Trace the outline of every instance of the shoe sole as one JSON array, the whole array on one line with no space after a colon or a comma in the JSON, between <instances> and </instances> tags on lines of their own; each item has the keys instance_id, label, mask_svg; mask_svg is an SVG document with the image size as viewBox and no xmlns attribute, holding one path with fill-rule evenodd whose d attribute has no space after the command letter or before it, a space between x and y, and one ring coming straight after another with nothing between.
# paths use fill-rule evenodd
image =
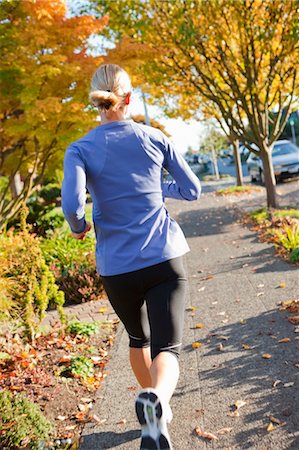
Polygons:
<instances>
[{"instance_id":1,"label":"shoe sole","mask_svg":"<svg viewBox=\"0 0 299 450\"><path fill-rule=\"evenodd\" d=\"M140 450L172 450L171 444L167 435L166 423L163 423L163 428L161 419L163 414L162 406L158 397L154 392L149 391L140 393L136 401L135 408L136 406L136 414L142 429L142 434ZM161 428L165 430L163 434Z\"/></svg>"}]
</instances>

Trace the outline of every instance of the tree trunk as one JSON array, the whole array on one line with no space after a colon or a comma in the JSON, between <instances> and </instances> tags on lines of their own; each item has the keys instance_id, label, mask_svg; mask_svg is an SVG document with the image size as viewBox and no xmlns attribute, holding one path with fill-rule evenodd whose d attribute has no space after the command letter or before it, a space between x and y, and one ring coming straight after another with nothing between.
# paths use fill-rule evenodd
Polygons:
<instances>
[{"instance_id":1,"label":"tree trunk","mask_svg":"<svg viewBox=\"0 0 299 450\"><path fill-rule=\"evenodd\" d=\"M215 174L216 178L216 180L220 180L219 170L218 168L216 152L215 151L213 147L212 149L212 157L214 169Z\"/></svg>"},{"instance_id":2,"label":"tree trunk","mask_svg":"<svg viewBox=\"0 0 299 450\"><path fill-rule=\"evenodd\" d=\"M21 181L21 177L19 172L17 172L14 176L10 177L10 185L11 195L13 199L15 199L19 196L22 191L23 187L23 182Z\"/></svg>"},{"instance_id":3,"label":"tree trunk","mask_svg":"<svg viewBox=\"0 0 299 450\"><path fill-rule=\"evenodd\" d=\"M237 139L233 139L232 142L233 149L234 155L235 165L237 182L237 186L243 186L243 174L242 169L241 158L239 150L239 140Z\"/></svg>"},{"instance_id":4,"label":"tree trunk","mask_svg":"<svg viewBox=\"0 0 299 450\"><path fill-rule=\"evenodd\" d=\"M263 162L263 171L264 177L267 196L267 204L268 208L277 208L276 187L276 182L273 168L272 159L272 153L269 149L261 151L261 158Z\"/></svg>"}]
</instances>

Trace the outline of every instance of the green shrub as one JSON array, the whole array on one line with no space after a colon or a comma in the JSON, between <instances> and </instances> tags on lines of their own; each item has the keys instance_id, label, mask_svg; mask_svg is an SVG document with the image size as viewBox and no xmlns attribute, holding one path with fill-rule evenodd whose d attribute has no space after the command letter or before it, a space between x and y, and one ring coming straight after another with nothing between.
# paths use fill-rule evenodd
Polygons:
<instances>
[{"instance_id":1,"label":"green shrub","mask_svg":"<svg viewBox=\"0 0 299 450\"><path fill-rule=\"evenodd\" d=\"M299 262L299 247L295 247L292 251L290 255L290 261L294 263Z\"/></svg>"},{"instance_id":2,"label":"green shrub","mask_svg":"<svg viewBox=\"0 0 299 450\"><path fill-rule=\"evenodd\" d=\"M94 368L93 361L90 359L84 356L76 356L78 357L73 357L70 362L70 365L66 367L61 371L61 375L64 376L70 376L72 377L85 379L93 376L94 372Z\"/></svg>"},{"instance_id":3,"label":"green shrub","mask_svg":"<svg viewBox=\"0 0 299 450\"><path fill-rule=\"evenodd\" d=\"M39 239L30 233L30 229L26 223L26 218L27 212L24 208L21 215L21 228L19 232L15 233L11 230L6 234L0 235L0 290L7 281L6 292L2 291L1 298L3 303L7 302L6 311L9 316L20 321L28 337L33 340L45 315L49 302L54 303L58 310L61 320L64 321L64 314L63 310L64 298L64 294L55 283L55 278L46 263L41 250Z\"/></svg>"},{"instance_id":4,"label":"green shrub","mask_svg":"<svg viewBox=\"0 0 299 450\"><path fill-rule=\"evenodd\" d=\"M22 394L13 394L5 391L0 393L0 427L1 431L0 436L0 443L8 448L23 447L34 449L38 449L40 442L48 439L53 430L53 425L45 418L40 409L39 406L31 402Z\"/></svg>"},{"instance_id":5,"label":"green shrub","mask_svg":"<svg viewBox=\"0 0 299 450\"><path fill-rule=\"evenodd\" d=\"M40 190L31 195L27 201L26 205L28 209L27 223L31 225L31 232L43 237L48 237L52 235L54 231L62 226L64 222L64 217L61 211L57 210L56 206L58 199L60 196L60 188L55 184L47 184ZM13 227L16 229L20 229L21 218L20 213L16 218L12 220L7 224L7 228Z\"/></svg>"},{"instance_id":6,"label":"green shrub","mask_svg":"<svg viewBox=\"0 0 299 450\"><path fill-rule=\"evenodd\" d=\"M91 323L87 323L75 321L69 324L66 331L71 334L74 335L78 335L90 337L92 334L96 334L99 330L99 328L97 324L93 322Z\"/></svg>"},{"instance_id":7,"label":"green shrub","mask_svg":"<svg viewBox=\"0 0 299 450\"><path fill-rule=\"evenodd\" d=\"M45 258L55 276L56 282L65 295L66 304L77 304L88 301L98 299L103 291L102 279L96 271L95 252L94 253L95 243L95 238L91 235L87 235L83 241L76 240L70 236L69 232L63 232L54 236L51 240L45 239L42 242L42 249Z\"/></svg>"}]
</instances>

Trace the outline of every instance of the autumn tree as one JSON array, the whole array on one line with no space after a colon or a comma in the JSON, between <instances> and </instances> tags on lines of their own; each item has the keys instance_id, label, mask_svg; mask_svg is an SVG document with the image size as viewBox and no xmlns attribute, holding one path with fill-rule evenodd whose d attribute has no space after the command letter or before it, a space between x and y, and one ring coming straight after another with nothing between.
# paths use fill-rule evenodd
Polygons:
<instances>
[{"instance_id":1,"label":"autumn tree","mask_svg":"<svg viewBox=\"0 0 299 450\"><path fill-rule=\"evenodd\" d=\"M202 102L214 104L235 142L238 138L251 151L255 153L262 159L268 206L276 207L275 180L272 163L272 144L282 133L296 100L295 89L298 84L299 36L298 1L268 0L210 0L163 2L156 0L120 0L116 2L109 0L93 0L100 12L109 14L110 38L114 38L117 43L124 36L152 50L151 58L144 58L143 63L131 68L144 76L149 88L159 98L167 113L171 115L179 114L188 117L200 109ZM271 128L269 124L272 117L273 121ZM269 114L275 110L275 116Z\"/></svg>"},{"instance_id":2,"label":"autumn tree","mask_svg":"<svg viewBox=\"0 0 299 450\"><path fill-rule=\"evenodd\" d=\"M0 73L1 85L0 127L1 131L0 166L1 187L0 198L0 229L7 220L15 216L23 203L42 182L46 174L52 174L57 167L61 167L64 150L69 143L87 131L94 124L96 113L88 105L88 86L92 73L103 59L89 55L89 37L96 33L100 33L107 22L107 18L97 19L90 15L78 17L66 17L66 5L64 0L43 1L5 0L1 3L0 15L1 37L0 43L1 53Z\"/></svg>"}]
</instances>

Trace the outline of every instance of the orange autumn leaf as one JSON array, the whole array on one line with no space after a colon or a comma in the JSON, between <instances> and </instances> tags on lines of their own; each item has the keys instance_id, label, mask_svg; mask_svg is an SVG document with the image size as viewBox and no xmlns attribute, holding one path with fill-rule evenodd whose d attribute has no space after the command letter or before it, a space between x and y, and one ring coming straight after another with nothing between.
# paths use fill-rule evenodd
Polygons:
<instances>
[{"instance_id":1,"label":"orange autumn leaf","mask_svg":"<svg viewBox=\"0 0 299 450\"><path fill-rule=\"evenodd\" d=\"M261 356L263 357L261 358L268 359L272 358L272 355L268 354L269 353L265 353Z\"/></svg>"},{"instance_id":2,"label":"orange autumn leaf","mask_svg":"<svg viewBox=\"0 0 299 450\"><path fill-rule=\"evenodd\" d=\"M242 344L242 348L246 350L250 350L251 348L251 346L246 344Z\"/></svg>"},{"instance_id":3,"label":"orange autumn leaf","mask_svg":"<svg viewBox=\"0 0 299 450\"><path fill-rule=\"evenodd\" d=\"M299 324L299 316L294 316L296 317L288 317L288 321L293 324Z\"/></svg>"},{"instance_id":4,"label":"orange autumn leaf","mask_svg":"<svg viewBox=\"0 0 299 450\"><path fill-rule=\"evenodd\" d=\"M192 344L192 348L200 348L202 345L203 344L199 342L195 342L193 343Z\"/></svg>"},{"instance_id":5,"label":"orange autumn leaf","mask_svg":"<svg viewBox=\"0 0 299 450\"><path fill-rule=\"evenodd\" d=\"M215 434L208 432L206 432L199 427L196 427L195 429L195 433L199 436L205 438L209 440L218 440L217 436Z\"/></svg>"},{"instance_id":6,"label":"orange autumn leaf","mask_svg":"<svg viewBox=\"0 0 299 450\"><path fill-rule=\"evenodd\" d=\"M274 430L276 428L271 421L270 421L267 427L267 431L270 432Z\"/></svg>"},{"instance_id":7,"label":"orange autumn leaf","mask_svg":"<svg viewBox=\"0 0 299 450\"><path fill-rule=\"evenodd\" d=\"M291 339L287 337L285 338L283 338L278 341L278 343L286 343L291 342Z\"/></svg>"},{"instance_id":8,"label":"orange autumn leaf","mask_svg":"<svg viewBox=\"0 0 299 450\"><path fill-rule=\"evenodd\" d=\"M197 324L195 326L196 329L201 329L205 327L205 325L201 323Z\"/></svg>"}]
</instances>

